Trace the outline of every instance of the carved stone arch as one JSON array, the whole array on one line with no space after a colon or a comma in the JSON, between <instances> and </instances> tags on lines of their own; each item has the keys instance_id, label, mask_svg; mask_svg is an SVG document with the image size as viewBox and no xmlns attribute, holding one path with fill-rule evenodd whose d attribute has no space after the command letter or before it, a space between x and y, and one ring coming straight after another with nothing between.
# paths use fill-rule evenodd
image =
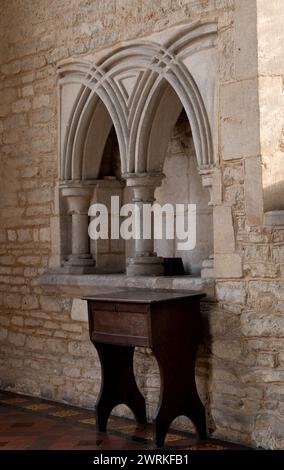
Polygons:
<instances>
[{"instance_id":1,"label":"carved stone arch","mask_svg":"<svg viewBox=\"0 0 284 470\"><path fill-rule=\"evenodd\" d=\"M105 108L107 109L116 130L120 151L122 172L129 173L152 170L152 160L157 158L157 155L151 156L151 149L148 145L149 129L154 123L151 119L162 117L157 111L155 117L151 111L158 103L162 103L161 93L165 92L172 96L172 103L178 96L188 116L191 126L200 170L214 165L214 159L211 130L205 105L198 86L188 68L186 61L192 54L213 46L216 34L216 27L215 23L201 24L196 23L189 26L183 26L169 34L163 43L147 40L135 41L122 46L100 58L96 64L82 63L65 64L59 71L62 75L70 74L82 83L82 88L73 110L63 152L64 168L64 179L84 179L97 174L95 170L100 159L99 154L94 162L94 151L100 149L91 149L95 134L100 135L99 140L104 141L101 135L109 129L108 125L103 127L100 117L105 120ZM165 84L165 80L173 89L175 94L171 93ZM95 93L106 107L99 105ZM93 171L89 171L93 164ZM99 111L103 111L101 117Z\"/></svg>"},{"instance_id":2,"label":"carved stone arch","mask_svg":"<svg viewBox=\"0 0 284 470\"><path fill-rule=\"evenodd\" d=\"M149 97L156 96L156 87L160 86L162 78L167 80L179 97L186 111L192 126L193 135L196 148L198 162L200 168L208 167L214 163L212 140L211 132L205 106L197 86L192 76L177 56L182 59L198 50L208 47L208 38L211 45L216 31L216 26L211 24L204 26L196 25L192 28L186 28L167 41L166 47L150 41L136 41L126 47L120 48L100 62L100 67L115 80L124 73L134 73L144 68L142 80L136 82L136 88L133 93L138 99L133 99L128 112L132 119L128 119L129 134L127 165L127 172L147 171L147 161L151 161L141 148L145 149L147 132L146 121L151 126L150 114L147 108L152 106Z\"/></svg>"},{"instance_id":3,"label":"carved stone arch","mask_svg":"<svg viewBox=\"0 0 284 470\"><path fill-rule=\"evenodd\" d=\"M136 145L135 168L131 171L155 171L162 165L168 140L169 140L171 131L182 108L184 107L191 126L199 169L203 169L214 165L214 158L211 132L209 122L203 100L193 79L188 72L181 70L179 66L156 79L154 84L150 91L148 91L144 109L139 123L139 127L136 137Z\"/></svg>"},{"instance_id":4,"label":"carved stone arch","mask_svg":"<svg viewBox=\"0 0 284 470\"><path fill-rule=\"evenodd\" d=\"M100 62L100 67L117 82L119 88L123 87L123 81L128 74L136 75L127 105L128 105L128 117L127 121L129 133L127 163L125 171L127 173L135 171L135 152L137 131L145 105L148 90L154 85L157 75L154 69L156 67L152 63L155 58L163 55L164 51L159 44L149 41L142 40L133 42L126 47L119 48L113 53L106 56L104 60Z\"/></svg>"},{"instance_id":5,"label":"carved stone arch","mask_svg":"<svg viewBox=\"0 0 284 470\"><path fill-rule=\"evenodd\" d=\"M118 106L114 104L104 90L99 89L90 93L82 111L79 108L75 123L76 128L72 148L71 160L72 164L72 179L88 179L97 178L104 149L105 144L111 128L113 124L115 129L119 146L122 165L122 168L125 168L127 141L127 131L125 123L122 121ZM68 160L71 157L67 153Z\"/></svg>"},{"instance_id":6,"label":"carved stone arch","mask_svg":"<svg viewBox=\"0 0 284 470\"><path fill-rule=\"evenodd\" d=\"M103 55L99 52L88 55L86 60L63 63L59 68L60 101L64 106L60 115L61 193L69 203L68 210L74 220L74 232L79 230L78 214L87 221L86 207L94 188L98 186L99 170L104 149L111 127L114 126L118 142L121 164L121 171L133 191L134 197L133 201L138 204L154 200L154 189L161 184L163 163L170 134L182 108L185 109L192 131L199 171L202 175L203 184L210 189L212 185L212 167L216 164L217 146L216 89L217 61L215 52L216 25L196 23L192 25L180 25L153 35L146 40L130 41ZM152 239L146 242L142 239L135 244L134 271L143 274L160 272L161 260L154 256ZM202 63L206 63L212 72L209 77L203 73ZM87 242L82 235L81 245L86 248ZM78 262L76 243L73 251ZM63 213L67 212L63 203ZM74 202L76 198L77 204L75 209Z\"/></svg>"},{"instance_id":7,"label":"carved stone arch","mask_svg":"<svg viewBox=\"0 0 284 470\"><path fill-rule=\"evenodd\" d=\"M182 110L183 106L181 101L173 89L166 80L160 80L158 85L149 96L149 100L143 118L140 123L139 135L137 142L136 154L140 156L139 161L136 157L136 172L162 172L163 165L170 137L175 124Z\"/></svg>"},{"instance_id":8,"label":"carved stone arch","mask_svg":"<svg viewBox=\"0 0 284 470\"><path fill-rule=\"evenodd\" d=\"M72 179L97 179L99 174L103 154L106 142L113 123L108 111L102 100L95 94L94 94L88 105L90 111L86 110L83 117L79 120L77 131L74 143L72 163ZM80 122L81 119L87 124L81 123Z\"/></svg>"},{"instance_id":9,"label":"carved stone arch","mask_svg":"<svg viewBox=\"0 0 284 470\"><path fill-rule=\"evenodd\" d=\"M196 52L207 48L214 43L216 32L216 24L210 24L191 28L184 36L184 32L180 32L170 39L165 47L155 50L156 54L147 65L151 72L150 80L145 85L140 102L144 104L141 110L139 124L135 129L134 125L131 130L131 138L135 143L135 156L130 156L128 172L147 171L153 171L151 160L157 158L155 149L152 157L149 153L149 135L158 124L154 122L155 116L160 125L168 128L168 138L173 117L169 112L165 114L165 109L159 113L157 109L162 109L163 94L172 96L172 106L169 100L169 108L181 106L175 103L177 95L186 112L191 125L196 151L199 170L213 166L215 162L211 130L209 120L204 102L199 89L191 73L182 61ZM171 86L175 93L171 93L167 85ZM168 125L161 121L169 119Z\"/></svg>"},{"instance_id":10,"label":"carved stone arch","mask_svg":"<svg viewBox=\"0 0 284 470\"><path fill-rule=\"evenodd\" d=\"M112 124L115 128L119 145L122 165L122 169L126 168L126 160L127 138L128 134L126 120L126 108L119 89L114 81L110 78L105 78L102 72L98 78L98 72L96 68L87 68L85 64L72 64L71 67L66 66L58 71L64 76L64 83L72 82L76 82L82 85L74 103L67 128L63 149L61 178L64 180L83 180L97 177L105 142L109 134Z\"/></svg>"}]
</instances>

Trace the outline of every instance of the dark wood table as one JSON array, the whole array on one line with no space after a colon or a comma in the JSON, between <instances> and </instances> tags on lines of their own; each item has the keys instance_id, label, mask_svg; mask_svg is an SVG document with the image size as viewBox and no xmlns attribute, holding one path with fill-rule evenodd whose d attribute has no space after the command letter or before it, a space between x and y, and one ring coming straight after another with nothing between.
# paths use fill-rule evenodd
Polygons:
<instances>
[{"instance_id":1,"label":"dark wood table","mask_svg":"<svg viewBox=\"0 0 284 470\"><path fill-rule=\"evenodd\" d=\"M206 295L196 292L137 289L86 297L88 304L90 337L99 354L102 370L102 381L100 394L96 406L97 425L99 430L105 432L109 416L113 408L119 404L126 404L133 412L139 424L146 424L145 400L137 387L133 370L133 357L135 346L150 347L158 362L161 379L161 389L158 409L154 420L155 440L158 447L163 445L170 424L177 416L184 415L191 419L201 440L206 438L206 425L205 410L197 392L195 378L195 366L196 352L201 340L202 334L200 311L200 299Z\"/></svg>"}]
</instances>

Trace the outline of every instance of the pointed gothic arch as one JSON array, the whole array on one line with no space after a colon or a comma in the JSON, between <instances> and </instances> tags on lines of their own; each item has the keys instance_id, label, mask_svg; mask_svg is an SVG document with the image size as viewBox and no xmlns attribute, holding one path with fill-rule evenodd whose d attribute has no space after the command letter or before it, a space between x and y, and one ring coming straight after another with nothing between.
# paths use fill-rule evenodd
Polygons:
<instances>
[{"instance_id":1,"label":"pointed gothic arch","mask_svg":"<svg viewBox=\"0 0 284 470\"><path fill-rule=\"evenodd\" d=\"M207 48L214 43L216 32L216 24L196 25L185 27L171 36L164 45L150 41L135 41L119 48L100 59L96 64L86 61L66 63L59 66L60 85L71 81L80 83L81 87L72 109L62 154L63 168L61 176L64 180L75 179L96 178L103 147L112 123L116 130L120 151L122 173L151 172L153 157L145 151L150 130L153 123L150 119L159 118L159 113L153 115L153 111L167 96L171 96L171 105L175 108L174 100L178 97L188 116L192 130L199 168L203 169L212 166L217 161L213 151L212 136L208 115L201 93L190 71L187 67L185 59L196 52ZM171 94L169 86L176 92ZM163 118L167 118L164 113Z\"/></svg>"},{"instance_id":2,"label":"pointed gothic arch","mask_svg":"<svg viewBox=\"0 0 284 470\"><path fill-rule=\"evenodd\" d=\"M60 64L58 68L61 103L60 118L60 181L61 196L67 200L68 213L77 228L77 211L84 220L87 216L86 208L98 186L102 184L99 180L100 169L106 143L112 127L115 129L118 143L122 177L134 191L134 201L154 200L154 189L160 185L163 177L162 171L167 145L174 125L183 107L191 127L198 167L206 187L210 187L212 169L218 161L213 141L214 118L212 111L214 104L214 95L208 105L205 86L202 90L202 70L192 58L201 53L202 59L214 64L214 51L216 35L216 24L212 23L204 24L196 23L189 26L180 26L167 33L153 36L149 39L129 42L105 54L100 54L80 60L71 60ZM148 243L137 243L133 265L137 264L139 273L160 273L162 260L157 258L153 250L153 239ZM88 256L85 252L72 255L69 261L82 265L87 264ZM212 71L210 90L215 90L216 76L215 64ZM86 234L81 234L81 245L87 247ZM140 264L145 257L145 267Z\"/></svg>"}]
</instances>

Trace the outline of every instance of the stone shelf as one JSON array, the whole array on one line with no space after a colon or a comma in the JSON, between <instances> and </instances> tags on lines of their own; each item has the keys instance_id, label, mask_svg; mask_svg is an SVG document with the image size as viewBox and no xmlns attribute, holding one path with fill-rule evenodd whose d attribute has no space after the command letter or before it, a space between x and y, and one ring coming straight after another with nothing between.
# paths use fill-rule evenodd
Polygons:
<instances>
[{"instance_id":1,"label":"stone shelf","mask_svg":"<svg viewBox=\"0 0 284 470\"><path fill-rule=\"evenodd\" d=\"M273 210L275 211L270 211L265 213L264 216L264 225L271 226L284 226L284 210Z\"/></svg>"},{"instance_id":2,"label":"stone shelf","mask_svg":"<svg viewBox=\"0 0 284 470\"><path fill-rule=\"evenodd\" d=\"M175 277L155 276L126 276L126 274L96 274L72 275L51 270L45 272L40 279L40 284L48 293L62 294L77 298L79 297L103 293L112 292L116 289L135 288L168 289L193 290L205 292L207 295L207 300L215 300L214 291L214 279L206 279L189 275Z\"/></svg>"}]
</instances>

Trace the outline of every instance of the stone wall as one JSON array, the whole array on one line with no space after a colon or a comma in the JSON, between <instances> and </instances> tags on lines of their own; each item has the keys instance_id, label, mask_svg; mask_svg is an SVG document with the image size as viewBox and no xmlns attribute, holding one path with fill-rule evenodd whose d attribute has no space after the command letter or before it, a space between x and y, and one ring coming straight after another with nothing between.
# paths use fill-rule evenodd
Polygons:
<instances>
[{"instance_id":1,"label":"stone wall","mask_svg":"<svg viewBox=\"0 0 284 470\"><path fill-rule=\"evenodd\" d=\"M208 414L209 429L217 436L255 446L284 448L284 414L283 299L284 234L283 229L263 226L262 189L260 155L266 163L284 143L280 132L274 139L276 150L263 146L270 138L272 130L266 112L275 116L273 108L282 87L283 69L269 56L276 55L270 37L277 42L278 30L275 26L275 11L271 12L269 5L280 5L278 1L266 2L262 0L86 0L28 0L3 0L0 21L0 119L1 167L0 294L0 384L3 388L84 406L92 407L99 389L100 371L97 356L88 338L87 324L80 301L59 295L47 294L39 284L39 277L48 266L51 255L51 236L54 230L49 221L55 211L54 189L57 176L57 95L55 66L58 60L82 55L95 49L109 47L120 41L143 36L183 21L218 21L219 106L220 110L218 134L222 181L222 205L215 212L223 228L228 207L232 212L235 247L219 252L216 288L217 304L205 304L203 311L206 336L198 361L198 383ZM145 393L151 416L157 399L159 378L155 361L147 351L139 350L136 354L136 367L139 383ZM264 99L268 90L276 99ZM263 41L256 42L256 33L262 34ZM265 15L272 18L271 23L263 22ZM256 18L256 5L259 9L258 24ZM266 24L265 36L260 24ZM261 48L263 54L258 54L257 47Z\"/></svg>"}]
</instances>

